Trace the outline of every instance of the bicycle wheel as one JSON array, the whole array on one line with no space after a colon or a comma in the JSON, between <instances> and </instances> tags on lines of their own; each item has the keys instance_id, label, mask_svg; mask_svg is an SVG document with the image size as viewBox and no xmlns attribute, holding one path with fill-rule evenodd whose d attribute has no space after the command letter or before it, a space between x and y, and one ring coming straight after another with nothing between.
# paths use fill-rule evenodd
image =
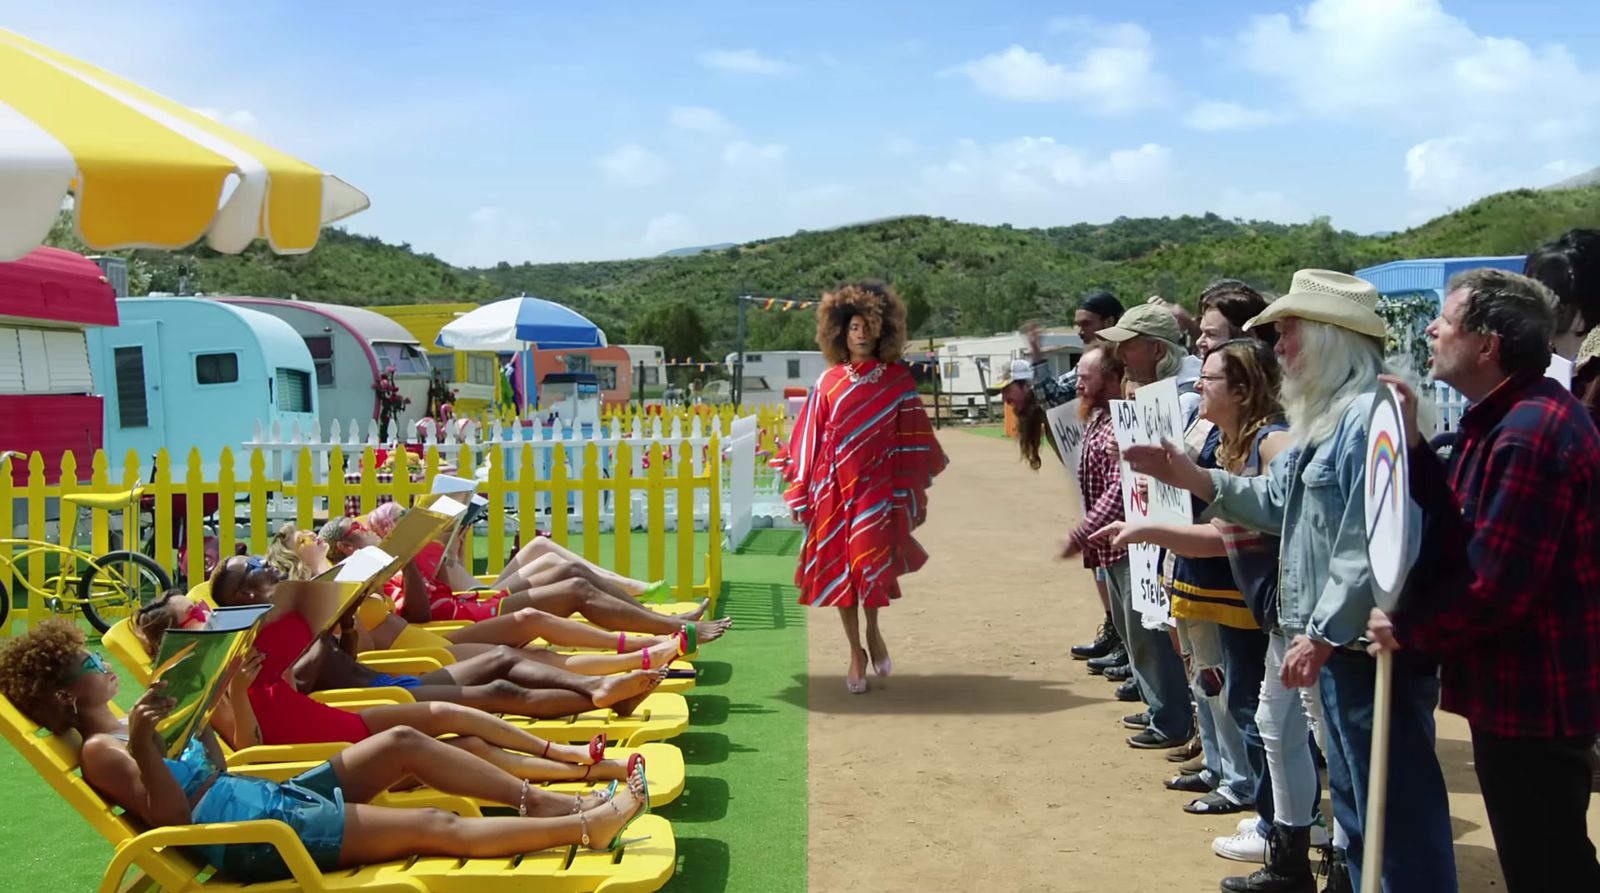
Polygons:
<instances>
[{"instance_id":1,"label":"bicycle wheel","mask_svg":"<svg viewBox=\"0 0 1600 893\"><path fill-rule=\"evenodd\" d=\"M0 578L0 635L9 635L10 631L9 619L9 615L11 608L10 598L3 578Z\"/></svg>"},{"instance_id":2,"label":"bicycle wheel","mask_svg":"<svg viewBox=\"0 0 1600 893\"><path fill-rule=\"evenodd\" d=\"M169 574L149 557L141 553L129 551L113 551L98 557L83 573L78 582L78 596L83 614L99 632L104 633L116 622L131 615L136 608L152 601L173 586Z\"/></svg>"}]
</instances>

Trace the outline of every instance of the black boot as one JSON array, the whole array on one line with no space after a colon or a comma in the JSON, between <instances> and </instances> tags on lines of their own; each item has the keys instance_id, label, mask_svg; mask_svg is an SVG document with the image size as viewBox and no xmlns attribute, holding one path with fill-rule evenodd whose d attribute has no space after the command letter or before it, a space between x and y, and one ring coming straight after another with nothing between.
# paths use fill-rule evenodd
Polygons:
<instances>
[{"instance_id":1,"label":"black boot","mask_svg":"<svg viewBox=\"0 0 1600 893\"><path fill-rule=\"evenodd\" d=\"M1084 660L1105 657L1120 643L1120 639L1116 632L1109 614L1107 614L1103 623L1098 630L1096 638L1092 644L1072 646L1070 650L1071 656L1075 659Z\"/></svg>"},{"instance_id":2,"label":"black boot","mask_svg":"<svg viewBox=\"0 0 1600 893\"><path fill-rule=\"evenodd\" d=\"M1331 846L1324 850L1320 872L1326 879L1322 893L1354 893L1348 867L1346 850Z\"/></svg>"},{"instance_id":3,"label":"black boot","mask_svg":"<svg viewBox=\"0 0 1600 893\"><path fill-rule=\"evenodd\" d=\"M1274 823L1266 841L1266 865L1247 877L1230 877L1222 880L1221 889L1227 893L1317 893L1316 886L1309 859L1309 826L1293 828Z\"/></svg>"},{"instance_id":4,"label":"black boot","mask_svg":"<svg viewBox=\"0 0 1600 893\"><path fill-rule=\"evenodd\" d=\"M1129 660L1125 647L1119 642L1104 656L1087 660L1087 666L1091 674L1100 675L1109 667L1127 664Z\"/></svg>"}]
</instances>

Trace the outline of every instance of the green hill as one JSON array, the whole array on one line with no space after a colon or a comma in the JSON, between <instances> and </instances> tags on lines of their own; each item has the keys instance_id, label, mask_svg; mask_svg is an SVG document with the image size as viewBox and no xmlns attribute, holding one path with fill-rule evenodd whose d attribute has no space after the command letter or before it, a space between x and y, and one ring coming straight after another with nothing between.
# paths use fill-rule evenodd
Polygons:
<instances>
[{"instance_id":1,"label":"green hill","mask_svg":"<svg viewBox=\"0 0 1600 893\"><path fill-rule=\"evenodd\" d=\"M316 250L302 257L277 257L259 247L239 257L223 257L202 249L175 253L131 252L134 290L176 290L181 269L188 268L190 289L207 293L248 293L362 304L484 300L524 292L568 304L602 325L613 340L671 341L663 335L677 306L693 307L700 332L683 335L702 357L732 349L736 327L735 294L747 293L812 297L842 281L870 276L890 280L911 305L916 335L984 334L1013 329L1026 318L1066 322L1078 297L1092 288L1107 288L1129 301L1157 293L1189 301L1208 280L1235 276L1269 290L1283 288L1294 269L1313 266L1347 270L1404 257L1522 253L1574 226L1600 226L1600 186L1556 191L1522 190L1495 195L1409 230L1379 237L1336 230L1323 219L1296 225L1222 219L1216 215L1145 218L1037 229L985 226L932 217L906 217L769 239L697 254L587 263L523 264L464 270L402 246L330 228ZM750 312L749 346L759 349L806 348L813 344L814 316L808 312ZM69 230L60 228L57 242L74 248Z\"/></svg>"}]
</instances>

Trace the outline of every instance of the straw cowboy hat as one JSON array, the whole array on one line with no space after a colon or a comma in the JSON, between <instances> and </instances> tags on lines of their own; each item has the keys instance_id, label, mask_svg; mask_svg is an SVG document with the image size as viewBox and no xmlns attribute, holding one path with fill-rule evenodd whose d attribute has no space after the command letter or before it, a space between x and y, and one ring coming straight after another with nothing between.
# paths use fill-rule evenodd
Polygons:
<instances>
[{"instance_id":1,"label":"straw cowboy hat","mask_svg":"<svg viewBox=\"0 0 1600 893\"><path fill-rule=\"evenodd\" d=\"M1292 317L1325 323L1382 340L1386 337L1385 323L1376 310L1380 292L1367 281L1345 273L1308 268L1294 273L1289 291L1275 300L1262 312L1245 325L1246 330Z\"/></svg>"}]
</instances>

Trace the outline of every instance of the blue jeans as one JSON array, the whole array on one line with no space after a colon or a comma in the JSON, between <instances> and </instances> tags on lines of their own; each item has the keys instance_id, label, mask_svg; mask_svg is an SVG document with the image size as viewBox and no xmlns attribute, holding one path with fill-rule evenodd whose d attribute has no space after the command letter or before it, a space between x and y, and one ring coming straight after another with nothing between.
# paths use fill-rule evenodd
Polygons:
<instances>
[{"instance_id":1,"label":"blue jeans","mask_svg":"<svg viewBox=\"0 0 1600 893\"><path fill-rule=\"evenodd\" d=\"M1186 741L1194 732L1190 702L1190 694L1182 659L1173 648L1165 629L1144 629L1139 612L1132 605L1129 561L1125 558L1106 568L1108 592L1114 613L1121 612L1123 640L1128 650L1133 677L1137 682L1151 718L1149 727L1154 733L1173 740Z\"/></svg>"},{"instance_id":2,"label":"blue jeans","mask_svg":"<svg viewBox=\"0 0 1600 893\"><path fill-rule=\"evenodd\" d=\"M1177 630L1180 643L1188 662L1192 694L1195 700L1205 767L1201 776L1235 804L1252 805L1255 785L1244 739L1244 727L1235 719L1226 702L1228 681L1220 635L1221 625L1215 622L1177 618ZM1207 695L1200 675L1206 670L1220 670L1224 687L1214 695Z\"/></svg>"},{"instance_id":3,"label":"blue jeans","mask_svg":"<svg viewBox=\"0 0 1600 893\"><path fill-rule=\"evenodd\" d=\"M1256 717L1268 646L1268 636L1260 630L1241 629L1219 625L1219 639L1221 644L1225 682L1224 696L1227 713L1242 731L1246 758L1252 783L1253 800L1262 825L1263 834L1274 818L1270 773L1267 764L1264 746Z\"/></svg>"},{"instance_id":4,"label":"blue jeans","mask_svg":"<svg viewBox=\"0 0 1600 893\"><path fill-rule=\"evenodd\" d=\"M1405 655L1396 655L1393 677L1386 821L1391 833L1385 843L1381 886L1384 893L1429 893L1457 890L1453 842L1447 794L1437 757L1434 714L1441 686L1432 667L1414 663ZM1327 720L1327 757L1331 799L1336 820L1348 835L1348 861L1353 887L1360 890L1374 707L1376 661L1363 653L1337 648L1321 671L1320 684Z\"/></svg>"}]
</instances>

